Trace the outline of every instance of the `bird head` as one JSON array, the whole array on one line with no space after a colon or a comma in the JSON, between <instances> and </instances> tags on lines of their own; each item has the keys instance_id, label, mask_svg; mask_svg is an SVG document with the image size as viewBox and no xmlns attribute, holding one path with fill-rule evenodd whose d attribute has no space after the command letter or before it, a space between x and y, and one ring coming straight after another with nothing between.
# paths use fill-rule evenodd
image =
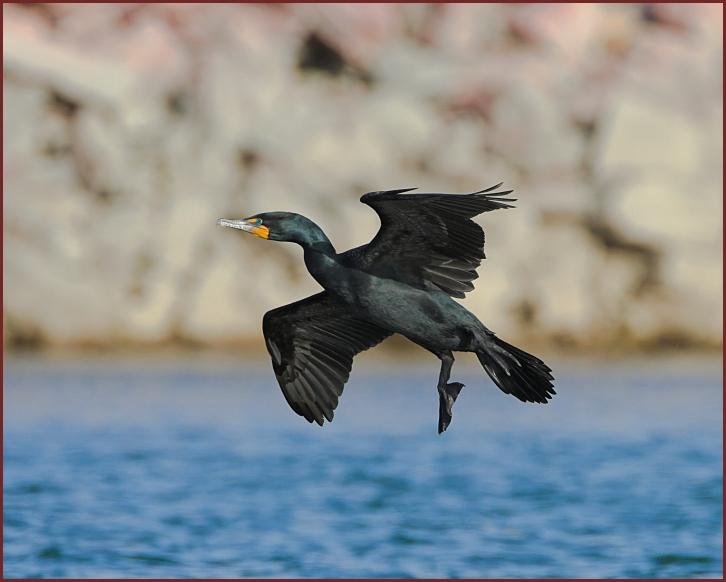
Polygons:
<instances>
[{"instance_id":1,"label":"bird head","mask_svg":"<svg viewBox=\"0 0 726 582\"><path fill-rule=\"evenodd\" d=\"M255 215L244 219L218 219L217 224L223 226L239 229L264 239L279 241L298 242L307 239L306 234L314 224L302 215L285 212L269 212Z\"/></svg>"}]
</instances>

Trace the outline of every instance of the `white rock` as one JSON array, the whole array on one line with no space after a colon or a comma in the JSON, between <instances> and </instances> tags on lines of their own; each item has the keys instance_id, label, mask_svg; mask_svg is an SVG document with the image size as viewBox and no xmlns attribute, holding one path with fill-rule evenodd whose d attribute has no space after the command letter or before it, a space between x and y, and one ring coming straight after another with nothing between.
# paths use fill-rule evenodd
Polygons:
<instances>
[{"instance_id":1,"label":"white rock","mask_svg":"<svg viewBox=\"0 0 726 582\"><path fill-rule=\"evenodd\" d=\"M614 107L606 119L603 130L599 135L599 153L597 159L597 169L603 175L630 178L638 178L645 173L654 175L661 174L672 176L691 172L699 164L700 142L700 132L694 121L682 112L660 105L656 100L647 100L636 95L622 95L614 101Z\"/></svg>"},{"instance_id":2,"label":"white rock","mask_svg":"<svg viewBox=\"0 0 726 582\"><path fill-rule=\"evenodd\" d=\"M713 247L718 245L722 234L721 227L721 217L722 201L718 192L711 186L698 187L698 183L673 176L662 177L649 174L647 179L633 180L619 192L613 194L607 211L612 224L618 224L618 229L631 238L655 245L658 248L681 247L685 245L700 244Z\"/></svg>"}]
</instances>

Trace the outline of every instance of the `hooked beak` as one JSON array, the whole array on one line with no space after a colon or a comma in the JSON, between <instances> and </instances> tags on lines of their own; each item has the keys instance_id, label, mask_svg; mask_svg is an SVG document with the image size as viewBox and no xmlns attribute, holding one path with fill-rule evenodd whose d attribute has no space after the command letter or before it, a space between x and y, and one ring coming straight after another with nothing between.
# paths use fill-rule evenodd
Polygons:
<instances>
[{"instance_id":1,"label":"hooked beak","mask_svg":"<svg viewBox=\"0 0 726 582\"><path fill-rule=\"evenodd\" d=\"M242 230L264 239L269 239L269 228L261 224L259 219L254 218L240 219L236 220L219 218L217 222L218 225Z\"/></svg>"}]
</instances>

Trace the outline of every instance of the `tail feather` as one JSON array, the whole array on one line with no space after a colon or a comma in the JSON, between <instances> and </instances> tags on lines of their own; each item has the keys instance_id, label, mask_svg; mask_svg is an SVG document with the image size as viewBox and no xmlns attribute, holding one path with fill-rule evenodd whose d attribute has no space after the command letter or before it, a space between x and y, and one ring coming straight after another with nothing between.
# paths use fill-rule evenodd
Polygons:
<instances>
[{"instance_id":1,"label":"tail feather","mask_svg":"<svg viewBox=\"0 0 726 582\"><path fill-rule=\"evenodd\" d=\"M497 386L504 392L512 395L524 402L546 403L556 392L553 387L554 381L550 368L540 359L498 338L492 334L487 334L487 340L483 349L477 351L477 356L487 373Z\"/></svg>"}]
</instances>

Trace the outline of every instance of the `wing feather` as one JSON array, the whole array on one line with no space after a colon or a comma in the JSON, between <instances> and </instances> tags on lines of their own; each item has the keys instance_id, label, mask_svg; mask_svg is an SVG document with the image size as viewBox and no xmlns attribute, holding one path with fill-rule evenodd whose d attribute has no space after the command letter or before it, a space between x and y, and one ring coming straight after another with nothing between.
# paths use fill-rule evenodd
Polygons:
<instances>
[{"instance_id":1,"label":"wing feather","mask_svg":"<svg viewBox=\"0 0 726 582\"><path fill-rule=\"evenodd\" d=\"M357 267L380 276L394 278L422 288L436 287L454 297L464 297L466 293L474 289L473 281L478 277L476 270L485 256L484 249L485 237L482 228L470 219L481 213L502 208L511 208L515 199L507 197L513 190L496 191L501 187L501 183L484 190L470 194L414 194L400 195L412 189L366 193L360 200L377 211L381 221L381 228L371 243L343 254L342 258Z\"/></svg>"},{"instance_id":2,"label":"wing feather","mask_svg":"<svg viewBox=\"0 0 726 582\"><path fill-rule=\"evenodd\" d=\"M358 353L376 345L388 337L391 333L367 321L355 317L342 305L329 296L326 291L297 302L270 311L263 317L263 331L275 374L284 396L291 408L310 422L316 422L322 426L325 420L332 421L337 404L351 370L353 357Z\"/></svg>"}]
</instances>

